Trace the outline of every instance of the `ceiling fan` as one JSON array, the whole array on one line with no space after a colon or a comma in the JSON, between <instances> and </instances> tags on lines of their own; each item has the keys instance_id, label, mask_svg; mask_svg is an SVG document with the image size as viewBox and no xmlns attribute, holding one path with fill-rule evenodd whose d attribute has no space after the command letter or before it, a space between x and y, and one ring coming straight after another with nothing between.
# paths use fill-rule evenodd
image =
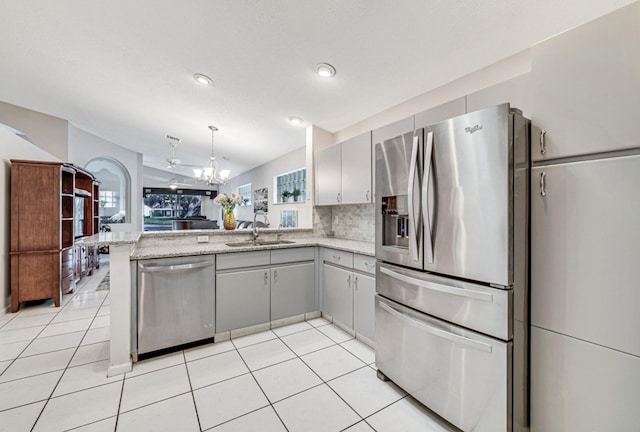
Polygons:
<instances>
[{"instance_id":1,"label":"ceiling fan","mask_svg":"<svg viewBox=\"0 0 640 432\"><path fill-rule=\"evenodd\" d=\"M172 176L168 184L169 188L174 190L181 186L193 186L188 183L181 183L177 181L175 173L175 167L181 165L181 161L175 157L175 147L180 143L181 139L168 135L164 135L171 147L171 157L166 159L166 168L171 169Z\"/></svg>"}]
</instances>

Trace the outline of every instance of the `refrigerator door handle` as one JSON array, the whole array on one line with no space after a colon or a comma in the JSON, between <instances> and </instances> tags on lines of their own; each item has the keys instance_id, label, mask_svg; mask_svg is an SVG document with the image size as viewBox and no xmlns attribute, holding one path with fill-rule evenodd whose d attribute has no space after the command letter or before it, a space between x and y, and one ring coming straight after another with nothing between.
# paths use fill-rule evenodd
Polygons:
<instances>
[{"instance_id":1,"label":"refrigerator door handle","mask_svg":"<svg viewBox=\"0 0 640 432\"><path fill-rule=\"evenodd\" d=\"M430 171L431 171L433 144L433 132L429 131L427 134L425 148L425 160L422 186L422 197L423 207L422 205L424 226L426 231L425 236L425 261L428 263L434 263L433 250L433 246L432 235L429 217L429 211L428 194Z\"/></svg>"},{"instance_id":2,"label":"refrigerator door handle","mask_svg":"<svg viewBox=\"0 0 640 432\"><path fill-rule=\"evenodd\" d=\"M493 295L491 294L479 291L458 288L436 283L413 278L396 272L381 266L380 268L380 272L400 281L419 286L433 291L437 291L449 294L491 302L493 301Z\"/></svg>"},{"instance_id":3,"label":"refrigerator door handle","mask_svg":"<svg viewBox=\"0 0 640 432\"><path fill-rule=\"evenodd\" d=\"M414 135L413 140L410 169L409 169L408 192L408 206L410 226L410 234L409 239L411 243L409 249L413 261L419 261L418 240L418 236L419 232L418 227L418 221L416 221L414 209L415 209L413 196L414 192L414 184L417 173L419 137Z\"/></svg>"},{"instance_id":4,"label":"refrigerator door handle","mask_svg":"<svg viewBox=\"0 0 640 432\"><path fill-rule=\"evenodd\" d=\"M398 319L407 323L418 327L434 335L450 341L456 344L464 346L489 353L492 352L492 345L478 341L443 330L429 325L418 320L403 314L390 306L382 302L378 302L379 306L387 312Z\"/></svg>"}]
</instances>

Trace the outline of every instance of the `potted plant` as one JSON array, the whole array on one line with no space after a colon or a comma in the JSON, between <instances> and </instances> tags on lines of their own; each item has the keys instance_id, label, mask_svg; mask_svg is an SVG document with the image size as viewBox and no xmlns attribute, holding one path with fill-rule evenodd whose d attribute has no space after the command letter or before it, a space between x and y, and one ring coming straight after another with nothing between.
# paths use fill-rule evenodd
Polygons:
<instances>
[{"instance_id":1,"label":"potted plant","mask_svg":"<svg viewBox=\"0 0 640 432\"><path fill-rule=\"evenodd\" d=\"M292 194L294 201L298 201L298 198L301 194L301 190L295 187L292 193Z\"/></svg>"},{"instance_id":2,"label":"potted plant","mask_svg":"<svg viewBox=\"0 0 640 432\"><path fill-rule=\"evenodd\" d=\"M281 193L282 198L282 202L287 202L289 197L293 195L292 194L291 192L287 190L283 190Z\"/></svg>"},{"instance_id":3,"label":"potted plant","mask_svg":"<svg viewBox=\"0 0 640 432\"><path fill-rule=\"evenodd\" d=\"M226 230L231 230L235 229L236 225L236 220L233 211L236 206L237 205L243 202L243 197L237 194L233 194L229 196L225 193L217 195L214 199L214 204L221 206L224 210L225 214L223 220L223 225Z\"/></svg>"}]
</instances>

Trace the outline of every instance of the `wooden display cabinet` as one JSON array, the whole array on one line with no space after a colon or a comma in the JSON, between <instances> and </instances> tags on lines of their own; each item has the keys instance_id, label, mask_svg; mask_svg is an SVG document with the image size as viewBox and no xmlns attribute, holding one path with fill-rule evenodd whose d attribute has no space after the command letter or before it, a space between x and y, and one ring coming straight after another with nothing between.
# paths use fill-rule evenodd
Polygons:
<instances>
[{"instance_id":1,"label":"wooden display cabinet","mask_svg":"<svg viewBox=\"0 0 640 432\"><path fill-rule=\"evenodd\" d=\"M55 305L59 307L63 284L61 279L64 273L68 278L68 270L62 270L63 258L68 259L68 250L73 248L73 194L75 171L73 167L60 163L11 160L11 236L10 243L11 277L11 310L16 313L20 302L39 299L53 298Z\"/></svg>"},{"instance_id":2,"label":"wooden display cabinet","mask_svg":"<svg viewBox=\"0 0 640 432\"><path fill-rule=\"evenodd\" d=\"M94 195L97 191L95 179L90 173L72 165L60 162L49 162L18 160L11 160L11 228L10 251L11 275L11 312L17 312L20 302L53 298L55 306L59 307L62 293L72 292L80 275L91 274L96 263L96 252L79 253L74 243L77 238L94 234L97 230ZM76 263L83 258L83 265L79 273ZM78 211L77 202L82 202L82 211Z\"/></svg>"}]
</instances>

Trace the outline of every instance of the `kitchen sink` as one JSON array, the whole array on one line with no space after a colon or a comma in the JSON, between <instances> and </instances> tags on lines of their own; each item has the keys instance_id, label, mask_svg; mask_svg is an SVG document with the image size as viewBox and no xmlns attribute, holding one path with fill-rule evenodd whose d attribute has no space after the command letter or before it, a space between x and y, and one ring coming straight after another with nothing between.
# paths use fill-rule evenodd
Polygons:
<instances>
[{"instance_id":1,"label":"kitchen sink","mask_svg":"<svg viewBox=\"0 0 640 432\"><path fill-rule=\"evenodd\" d=\"M227 246L234 247L242 247L261 246L274 245L287 244L291 244L296 242L288 240L248 240L246 241L242 241L226 243Z\"/></svg>"}]
</instances>

